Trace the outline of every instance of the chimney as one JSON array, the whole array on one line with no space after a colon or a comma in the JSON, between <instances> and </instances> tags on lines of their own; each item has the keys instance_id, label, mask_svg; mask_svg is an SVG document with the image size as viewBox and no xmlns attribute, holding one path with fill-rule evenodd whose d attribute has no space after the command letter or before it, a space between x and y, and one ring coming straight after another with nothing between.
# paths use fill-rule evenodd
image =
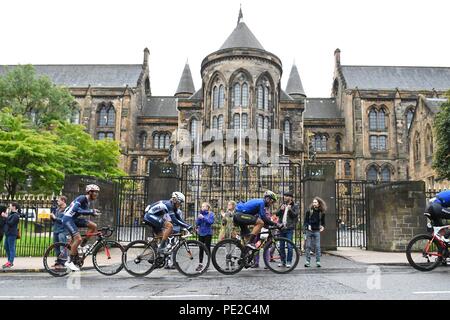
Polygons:
<instances>
[{"instance_id":1,"label":"chimney","mask_svg":"<svg viewBox=\"0 0 450 320\"><path fill-rule=\"evenodd\" d=\"M337 48L334 53L335 58L335 62L336 66L340 66L340 50L341 49Z\"/></svg>"},{"instance_id":2,"label":"chimney","mask_svg":"<svg viewBox=\"0 0 450 320\"><path fill-rule=\"evenodd\" d=\"M144 59L143 63L145 67L146 66L148 65L148 61L149 55L150 53L148 48L146 47L144 50Z\"/></svg>"}]
</instances>

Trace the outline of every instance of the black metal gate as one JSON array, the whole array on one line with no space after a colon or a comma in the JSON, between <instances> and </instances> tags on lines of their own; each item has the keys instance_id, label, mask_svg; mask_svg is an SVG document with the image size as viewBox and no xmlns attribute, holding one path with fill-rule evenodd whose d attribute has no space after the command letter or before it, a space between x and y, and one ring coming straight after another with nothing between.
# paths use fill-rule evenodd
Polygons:
<instances>
[{"instance_id":1,"label":"black metal gate","mask_svg":"<svg viewBox=\"0 0 450 320\"><path fill-rule=\"evenodd\" d=\"M336 180L336 204L337 226L337 247L358 247L362 248L367 246L367 231L368 225L366 203L366 188L369 182L365 181L341 180Z\"/></svg>"},{"instance_id":2,"label":"black metal gate","mask_svg":"<svg viewBox=\"0 0 450 320\"><path fill-rule=\"evenodd\" d=\"M118 241L127 242L143 239L145 238L145 229L142 223L143 215L149 196L149 177L145 176L132 176L128 177L114 178L114 196L113 200L115 203L114 207L115 211L115 224L117 239Z\"/></svg>"},{"instance_id":3,"label":"black metal gate","mask_svg":"<svg viewBox=\"0 0 450 320\"><path fill-rule=\"evenodd\" d=\"M252 198L261 198L265 190L269 189L280 195L288 191L292 192L297 203L301 204L302 194L302 178L301 165L291 163L275 167L256 165L245 165L241 166L233 165L208 165L198 164L181 165L180 170L180 191L184 193L186 197L185 212L185 218L187 222L193 224L203 202L207 202L211 204L213 211L219 220L221 210L226 210L227 202L232 199L237 202L241 200L245 201ZM298 243L301 235L300 226L300 221L295 236ZM219 230L214 230L214 243ZM220 224L216 223L213 227L220 228Z\"/></svg>"}]
</instances>

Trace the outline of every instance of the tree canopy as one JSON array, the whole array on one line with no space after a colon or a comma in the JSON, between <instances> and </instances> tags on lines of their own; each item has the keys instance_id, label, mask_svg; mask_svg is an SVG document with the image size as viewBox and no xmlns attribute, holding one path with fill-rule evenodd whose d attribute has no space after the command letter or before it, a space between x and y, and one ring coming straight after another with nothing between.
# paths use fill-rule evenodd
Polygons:
<instances>
[{"instance_id":1,"label":"tree canopy","mask_svg":"<svg viewBox=\"0 0 450 320\"><path fill-rule=\"evenodd\" d=\"M435 169L437 173L439 178L450 180L450 90L447 94L449 100L441 106L441 109L436 116L434 122L434 129L435 135L436 147L434 151L433 164L433 169Z\"/></svg>"}]
</instances>

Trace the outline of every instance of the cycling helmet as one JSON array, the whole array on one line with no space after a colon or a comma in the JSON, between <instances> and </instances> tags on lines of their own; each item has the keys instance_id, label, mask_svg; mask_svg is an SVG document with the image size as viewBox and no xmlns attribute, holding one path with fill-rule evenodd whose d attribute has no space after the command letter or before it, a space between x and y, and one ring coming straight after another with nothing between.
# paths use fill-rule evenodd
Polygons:
<instances>
[{"instance_id":1,"label":"cycling helmet","mask_svg":"<svg viewBox=\"0 0 450 320\"><path fill-rule=\"evenodd\" d=\"M264 197L268 197L274 201L278 201L278 196L273 192L269 190L268 190L264 193Z\"/></svg>"},{"instance_id":2,"label":"cycling helmet","mask_svg":"<svg viewBox=\"0 0 450 320\"><path fill-rule=\"evenodd\" d=\"M99 192L100 190L100 189L97 185L93 184L89 184L91 185L87 185L86 188L86 193L90 192L91 191L95 191Z\"/></svg>"},{"instance_id":3,"label":"cycling helmet","mask_svg":"<svg viewBox=\"0 0 450 320\"><path fill-rule=\"evenodd\" d=\"M185 199L185 197L183 193L179 192L173 192L172 194L172 198L174 198L180 203L184 203Z\"/></svg>"}]
</instances>

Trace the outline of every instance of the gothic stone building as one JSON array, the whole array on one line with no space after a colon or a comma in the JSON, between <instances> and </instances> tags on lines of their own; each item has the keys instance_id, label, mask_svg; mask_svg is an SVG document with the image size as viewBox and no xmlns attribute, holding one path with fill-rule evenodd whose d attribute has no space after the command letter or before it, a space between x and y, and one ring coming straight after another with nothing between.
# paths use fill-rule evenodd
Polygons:
<instances>
[{"instance_id":1,"label":"gothic stone building","mask_svg":"<svg viewBox=\"0 0 450 320\"><path fill-rule=\"evenodd\" d=\"M283 70L282 60L264 48L244 22L239 21L236 27L220 48L203 59L200 72L202 81L201 89L195 90L189 65L185 65L177 90L173 96L152 96L149 77L149 50L145 48L143 63L134 65L35 65L37 72L48 76L57 84L67 86L76 99L80 110L72 116L72 121L84 124L87 131L97 139L112 138L119 142L122 150L121 165L130 174L144 175L153 161L164 161L167 157L170 145L177 142L176 129L184 129L190 132L195 146L199 144L207 151L210 144L218 142L216 136L203 136L201 143L198 137L207 130L218 132L227 129L235 132L235 137L249 129L256 129L258 146L274 139L270 132L278 129L282 134L273 151L280 153L280 161L301 162L308 157L308 145L314 145L317 159L336 161L336 178L387 181L411 179L424 179L430 188L435 187L434 175L429 163L432 145L431 119L444 99L445 92L450 89L450 68L429 67L359 66L341 65L340 50L335 51L335 68L330 97L318 98L307 97L296 65L292 66L285 89L280 88ZM245 138L242 144L236 142L233 150L225 150L236 161L251 161L248 150L250 141ZM215 156L214 149L210 155ZM187 160L195 160L195 156Z\"/></svg>"}]
</instances>

